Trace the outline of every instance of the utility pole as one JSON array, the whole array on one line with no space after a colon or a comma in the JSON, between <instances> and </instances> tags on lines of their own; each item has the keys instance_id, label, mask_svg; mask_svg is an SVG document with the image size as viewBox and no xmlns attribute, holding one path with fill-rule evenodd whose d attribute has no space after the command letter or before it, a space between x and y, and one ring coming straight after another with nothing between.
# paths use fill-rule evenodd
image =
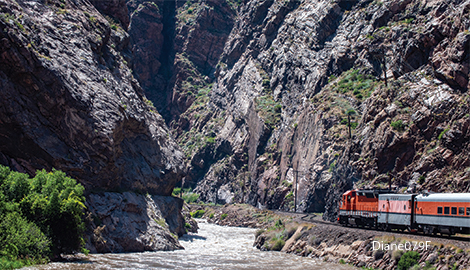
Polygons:
<instances>
[{"instance_id":1,"label":"utility pole","mask_svg":"<svg viewBox=\"0 0 470 270\"><path fill-rule=\"evenodd\" d=\"M294 196L294 212L296 212L297 208L297 204L298 188L298 178L299 160L301 159L297 159L297 165L295 170L294 171L295 175L295 179Z\"/></svg>"},{"instance_id":2,"label":"utility pole","mask_svg":"<svg viewBox=\"0 0 470 270\"><path fill-rule=\"evenodd\" d=\"M352 138L351 131L350 116L350 114L348 114L348 123L349 135L349 139L351 139Z\"/></svg>"},{"instance_id":3,"label":"utility pole","mask_svg":"<svg viewBox=\"0 0 470 270\"><path fill-rule=\"evenodd\" d=\"M298 175L298 171L296 170L294 171L296 175L295 178L295 182L294 197L294 212L296 212L297 198L297 191Z\"/></svg>"}]
</instances>

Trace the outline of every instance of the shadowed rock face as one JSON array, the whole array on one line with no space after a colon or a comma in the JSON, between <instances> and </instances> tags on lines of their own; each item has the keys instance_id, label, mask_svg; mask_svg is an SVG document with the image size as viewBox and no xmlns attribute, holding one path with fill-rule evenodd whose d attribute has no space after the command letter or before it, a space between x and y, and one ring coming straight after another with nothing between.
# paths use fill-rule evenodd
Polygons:
<instances>
[{"instance_id":1,"label":"shadowed rock face","mask_svg":"<svg viewBox=\"0 0 470 270\"><path fill-rule=\"evenodd\" d=\"M2 95L0 102L0 162L21 171L32 173L41 168L59 168L78 180L89 190L137 190L160 195L170 195L175 184L181 179L183 172L182 153L169 136L165 123L155 109L147 104L142 90L126 65L128 34L120 27L113 27L91 6L86 1L46 2L1 1L0 5L3 16L0 22L0 87Z\"/></svg>"},{"instance_id":2,"label":"shadowed rock face","mask_svg":"<svg viewBox=\"0 0 470 270\"><path fill-rule=\"evenodd\" d=\"M84 185L87 193L87 248L94 252L114 252L154 250L172 250L181 248L175 235L183 235L185 221L181 215L182 203L180 199L169 197L176 183L180 181L184 174L183 153L171 137L163 119L145 97L144 92L127 65L132 59L129 34L123 30L129 25L128 11L124 1L92 1L103 13L98 12L88 1L18 1L0 0L0 162L16 170L32 174L39 169L60 169ZM146 196L130 192L112 193L108 191L136 191L153 195Z\"/></svg>"}]
</instances>

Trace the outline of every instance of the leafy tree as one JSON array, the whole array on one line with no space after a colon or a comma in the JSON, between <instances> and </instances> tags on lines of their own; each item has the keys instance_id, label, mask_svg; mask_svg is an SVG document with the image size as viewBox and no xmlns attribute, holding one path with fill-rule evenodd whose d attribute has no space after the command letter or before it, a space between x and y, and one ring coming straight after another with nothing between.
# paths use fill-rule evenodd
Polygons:
<instances>
[{"instance_id":1,"label":"leafy tree","mask_svg":"<svg viewBox=\"0 0 470 270\"><path fill-rule=\"evenodd\" d=\"M34 223L27 220L17 212L12 212L2 215L0 223L0 245L4 247L4 249L0 251L1 255L6 256L13 260L19 257L25 258L28 257L34 259L39 259L44 258L50 255L50 241L39 228Z\"/></svg>"},{"instance_id":2,"label":"leafy tree","mask_svg":"<svg viewBox=\"0 0 470 270\"><path fill-rule=\"evenodd\" d=\"M84 243L82 236L84 231L84 223L82 219L85 199L83 194L84 188L73 179L66 176L64 172L54 170L48 173L44 170L38 172L32 180L25 174L12 171L8 168L0 165L0 268L11 268L21 260L25 262L34 261L41 261L53 255L56 256L62 253L71 253L80 250Z\"/></svg>"},{"instance_id":3,"label":"leafy tree","mask_svg":"<svg viewBox=\"0 0 470 270\"><path fill-rule=\"evenodd\" d=\"M64 172L55 170L49 173L44 170L37 172L36 176L32 179L31 186L32 192L21 202L21 207L26 216L40 226L43 231L52 239L53 253L57 255L61 253L69 253L79 250L83 242L82 236L84 229L84 224L81 218L85 207L83 194L84 188L73 179L66 176Z\"/></svg>"}]
</instances>

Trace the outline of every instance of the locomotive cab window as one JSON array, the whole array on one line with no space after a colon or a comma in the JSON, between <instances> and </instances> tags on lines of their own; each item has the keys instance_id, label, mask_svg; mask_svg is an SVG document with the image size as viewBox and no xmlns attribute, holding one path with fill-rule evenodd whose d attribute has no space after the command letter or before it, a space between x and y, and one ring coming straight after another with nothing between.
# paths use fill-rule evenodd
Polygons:
<instances>
[{"instance_id":1,"label":"locomotive cab window","mask_svg":"<svg viewBox=\"0 0 470 270\"><path fill-rule=\"evenodd\" d=\"M443 211L442 207L438 207L437 209L437 213L440 214L442 214L442 209Z\"/></svg>"},{"instance_id":2,"label":"locomotive cab window","mask_svg":"<svg viewBox=\"0 0 470 270\"><path fill-rule=\"evenodd\" d=\"M453 215L457 215L457 207L452 207L451 210L451 214Z\"/></svg>"},{"instance_id":3,"label":"locomotive cab window","mask_svg":"<svg viewBox=\"0 0 470 270\"><path fill-rule=\"evenodd\" d=\"M450 213L450 207L444 207L444 213L445 215L449 215Z\"/></svg>"},{"instance_id":4,"label":"locomotive cab window","mask_svg":"<svg viewBox=\"0 0 470 270\"><path fill-rule=\"evenodd\" d=\"M465 215L464 208L465 207L459 207L459 215Z\"/></svg>"}]
</instances>

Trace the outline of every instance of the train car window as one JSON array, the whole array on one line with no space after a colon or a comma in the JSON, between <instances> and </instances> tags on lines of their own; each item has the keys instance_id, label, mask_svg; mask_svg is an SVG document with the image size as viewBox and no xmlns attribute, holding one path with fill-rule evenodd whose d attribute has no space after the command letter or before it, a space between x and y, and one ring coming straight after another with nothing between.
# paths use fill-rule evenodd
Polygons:
<instances>
[{"instance_id":1,"label":"train car window","mask_svg":"<svg viewBox=\"0 0 470 270\"><path fill-rule=\"evenodd\" d=\"M385 204L383 204L383 208L385 208Z\"/></svg>"},{"instance_id":2,"label":"train car window","mask_svg":"<svg viewBox=\"0 0 470 270\"><path fill-rule=\"evenodd\" d=\"M469 216L470 214L470 209L468 206L466 209L466 215Z\"/></svg>"},{"instance_id":3,"label":"train car window","mask_svg":"<svg viewBox=\"0 0 470 270\"><path fill-rule=\"evenodd\" d=\"M366 198L374 198L374 194L372 193L366 193Z\"/></svg>"},{"instance_id":4,"label":"train car window","mask_svg":"<svg viewBox=\"0 0 470 270\"><path fill-rule=\"evenodd\" d=\"M459 215L465 215L464 208L465 207L459 207Z\"/></svg>"},{"instance_id":5,"label":"train car window","mask_svg":"<svg viewBox=\"0 0 470 270\"><path fill-rule=\"evenodd\" d=\"M457 207L452 207L451 210L451 214L453 215L457 215Z\"/></svg>"},{"instance_id":6,"label":"train car window","mask_svg":"<svg viewBox=\"0 0 470 270\"><path fill-rule=\"evenodd\" d=\"M438 207L437 210L438 214L442 214L442 207Z\"/></svg>"},{"instance_id":7,"label":"train car window","mask_svg":"<svg viewBox=\"0 0 470 270\"><path fill-rule=\"evenodd\" d=\"M450 214L450 208L448 207L444 207L444 214L446 215Z\"/></svg>"},{"instance_id":8,"label":"train car window","mask_svg":"<svg viewBox=\"0 0 470 270\"><path fill-rule=\"evenodd\" d=\"M404 205L404 210L406 210L406 205Z\"/></svg>"}]
</instances>

